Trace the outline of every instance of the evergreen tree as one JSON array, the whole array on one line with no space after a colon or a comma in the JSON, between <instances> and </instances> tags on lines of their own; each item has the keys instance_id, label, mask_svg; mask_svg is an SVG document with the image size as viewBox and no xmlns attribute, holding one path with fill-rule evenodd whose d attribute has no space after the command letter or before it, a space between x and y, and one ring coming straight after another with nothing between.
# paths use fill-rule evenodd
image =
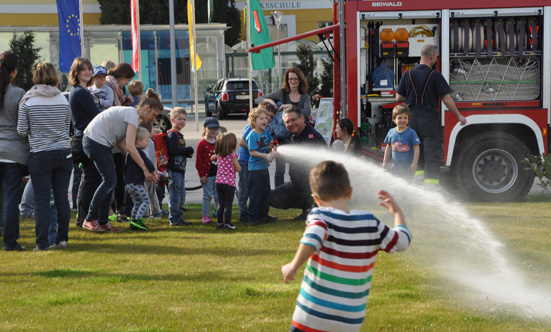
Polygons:
<instances>
[{"instance_id":1,"label":"evergreen tree","mask_svg":"<svg viewBox=\"0 0 551 332\"><path fill-rule=\"evenodd\" d=\"M214 0L215 8L226 8L224 7L217 7L217 2L219 2L218 6L226 6L227 10L214 11L214 17L211 22L222 22L227 24L228 29L225 33L225 44L232 46L236 44L240 41L239 38L242 23L241 19L242 15L240 11L236 8L235 4L235 0L229 0L229 2L226 0Z\"/></svg>"},{"instance_id":2,"label":"evergreen tree","mask_svg":"<svg viewBox=\"0 0 551 332\"><path fill-rule=\"evenodd\" d=\"M316 63L313 55L311 51L310 47L303 44L299 44L297 48L296 53L299 63L293 63L292 65L299 68L305 76L309 86L309 90L308 93L312 96L318 93L320 80L315 74L314 71L316 67Z\"/></svg>"},{"instance_id":3,"label":"evergreen tree","mask_svg":"<svg viewBox=\"0 0 551 332\"><path fill-rule=\"evenodd\" d=\"M30 89L34 84L32 71L34 64L40 61L40 57L39 52L41 48L34 48L35 37L34 33L30 31L25 31L22 35L16 36L9 42L9 46L12 51L18 54L19 58L18 69L18 73L15 79L15 85L26 91Z\"/></svg>"},{"instance_id":4,"label":"evergreen tree","mask_svg":"<svg viewBox=\"0 0 551 332\"><path fill-rule=\"evenodd\" d=\"M329 60L321 59L323 71L320 77L321 83L321 87L319 93L324 97L329 97L333 96L333 61L330 57Z\"/></svg>"},{"instance_id":5,"label":"evergreen tree","mask_svg":"<svg viewBox=\"0 0 551 332\"><path fill-rule=\"evenodd\" d=\"M235 0L214 0L213 5L214 8L211 23L225 23L230 27L225 34L225 43L231 45L237 43L241 21L239 12L235 6ZM101 11L100 24L106 24L131 25L129 0L99 0ZM169 8L168 1L154 0L140 1L140 24L148 24L167 25L169 22ZM174 18L175 24L188 24L187 11L187 0L174 0ZM195 23L208 23L208 0L201 1L195 1Z\"/></svg>"}]
</instances>

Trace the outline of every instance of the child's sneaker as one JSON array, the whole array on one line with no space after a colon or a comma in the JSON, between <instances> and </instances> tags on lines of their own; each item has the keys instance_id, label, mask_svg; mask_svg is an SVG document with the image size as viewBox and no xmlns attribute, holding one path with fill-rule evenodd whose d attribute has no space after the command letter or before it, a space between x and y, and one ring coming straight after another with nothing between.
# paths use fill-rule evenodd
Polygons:
<instances>
[{"instance_id":1,"label":"child's sneaker","mask_svg":"<svg viewBox=\"0 0 551 332\"><path fill-rule=\"evenodd\" d=\"M150 229L144 224L143 219L137 219L139 220L134 220L130 221L130 229L133 230L142 230L147 231Z\"/></svg>"},{"instance_id":2,"label":"child's sneaker","mask_svg":"<svg viewBox=\"0 0 551 332\"><path fill-rule=\"evenodd\" d=\"M234 225L230 223L228 224L224 224L224 225L223 227L227 229L236 229L236 225L235 227Z\"/></svg>"},{"instance_id":3,"label":"child's sneaker","mask_svg":"<svg viewBox=\"0 0 551 332\"><path fill-rule=\"evenodd\" d=\"M217 223L216 228L217 229L223 229L224 228L224 224L222 223L223 224Z\"/></svg>"},{"instance_id":4,"label":"child's sneaker","mask_svg":"<svg viewBox=\"0 0 551 332\"><path fill-rule=\"evenodd\" d=\"M155 219L161 219L162 217L162 213L160 212L158 213L153 215L152 218Z\"/></svg>"},{"instance_id":5,"label":"child's sneaker","mask_svg":"<svg viewBox=\"0 0 551 332\"><path fill-rule=\"evenodd\" d=\"M117 218L117 214L114 213L108 217L108 220L113 222L117 221L118 217Z\"/></svg>"},{"instance_id":6,"label":"child's sneaker","mask_svg":"<svg viewBox=\"0 0 551 332\"><path fill-rule=\"evenodd\" d=\"M208 224L212 222L212 221L209 215L206 215L202 217L202 223L204 224Z\"/></svg>"}]
</instances>

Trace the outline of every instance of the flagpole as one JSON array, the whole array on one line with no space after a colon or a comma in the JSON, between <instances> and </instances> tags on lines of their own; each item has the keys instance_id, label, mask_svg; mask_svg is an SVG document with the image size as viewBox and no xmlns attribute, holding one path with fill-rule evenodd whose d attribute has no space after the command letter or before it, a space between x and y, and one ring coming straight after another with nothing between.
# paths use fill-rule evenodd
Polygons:
<instances>
[{"instance_id":1,"label":"flagpole","mask_svg":"<svg viewBox=\"0 0 551 332\"><path fill-rule=\"evenodd\" d=\"M141 75L142 71L141 64L141 44L140 29L139 0L136 0L136 14L137 34L137 42L138 62L138 80L141 80Z\"/></svg>"},{"instance_id":2,"label":"flagpole","mask_svg":"<svg viewBox=\"0 0 551 332\"><path fill-rule=\"evenodd\" d=\"M85 57L85 52L84 37L84 33L83 14L83 7L82 0L79 0L79 11L80 23L80 27L81 53L81 57Z\"/></svg>"},{"instance_id":3,"label":"flagpole","mask_svg":"<svg viewBox=\"0 0 551 332\"><path fill-rule=\"evenodd\" d=\"M208 15L208 24L210 24L212 19L212 14L213 4L213 0L206 0L208 1L207 5L208 9L207 7Z\"/></svg>"},{"instance_id":4,"label":"flagpole","mask_svg":"<svg viewBox=\"0 0 551 332\"><path fill-rule=\"evenodd\" d=\"M176 55L175 44L176 44L175 37L175 30L174 7L174 0L169 0L169 14L170 36L170 61L171 83L172 107L178 106L177 101L178 100L177 91Z\"/></svg>"},{"instance_id":5,"label":"flagpole","mask_svg":"<svg viewBox=\"0 0 551 332\"><path fill-rule=\"evenodd\" d=\"M192 4L192 35L193 39L194 59L194 71L193 69L194 77L194 95L195 107L194 105L195 111L195 130L197 131L199 130L198 123L198 84L197 80L198 62L198 53L196 36L195 17L195 1Z\"/></svg>"},{"instance_id":6,"label":"flagpole","mask_svg":"<svg viewBox=\"0 0 551 332\"><path fill-rule=\"evenodd\" d=\"M252 111L253 107L253 103L252 96L253 98L252 87L252 57L251 53L247 51L248 57L248 68L249 90L249 110ZM251 30L250 32L251 22L250 1L246 0L246 21L247 43L247 48L250 49L251 47Z\"/></svg>"}]
</instances>

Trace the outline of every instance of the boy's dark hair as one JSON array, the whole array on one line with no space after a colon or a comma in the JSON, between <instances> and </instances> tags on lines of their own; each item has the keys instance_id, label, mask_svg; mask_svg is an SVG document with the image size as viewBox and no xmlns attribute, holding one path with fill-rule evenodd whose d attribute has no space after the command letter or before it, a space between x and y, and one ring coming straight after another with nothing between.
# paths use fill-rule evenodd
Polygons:
<instances>
[{"instance_id":1,"label":"boy's dark hair","mask_svg":"<svg viewBox=\"0 0 551 332\"><path fill-rule=\"evenodd\" d=\"M143 93L144 88L144 84L139 80L133 80L135 81L131 81L128 86L128 90L131 95L135 97L138 97L142 95Z\"/></svg>"},{"instance_id":2,"label":"boy's dark hair","mask_svg":"<svg viewBox=\"0 0 551 332\"><path fill-rule=\"evenodd\" d=\"M392 116L393 121L399 114L406 114L408 115L408 119L411 118L411 111L407 104L401 104L400 105L396 105L393 109Z\"/></svg>"},{"instance_id":3,"label":"boy's dark hair","mask_svg":"<svg viewBox=\"0 0 551 332\"><path fill-rule=\"evenodd\" d=\"M271 112L274 116L277 112L277 108L271 103L267 101L262 101L259 105L258 107L261 108L265 109L266 111Z\"/></svg>"},{"instance_id":4,"label":"boy's dark hair","mask_svg":"<svg viewBox=\"0 0 551 332\"><path fill-rule=\"evenodd\" d=\"M324 161L315 166L310 172L309 180L312 193L322 200L327 201L338 199L346 197L350 194L350 182L348 174L343 164L332 161Z\"/></svg>"},{"instance_id":5,"label":"boy's dark hair","mask_svg":"<svg viewBox=\"0 0 551 332\"><path fill-rule=\"evenodd\" d=\"M227 156L234 152L237 146L237 140L235 134L231 133L226 133L217 136L216 141L215 148L215 152L218 156L223 157Z\"/></svg>"}]
</instances>

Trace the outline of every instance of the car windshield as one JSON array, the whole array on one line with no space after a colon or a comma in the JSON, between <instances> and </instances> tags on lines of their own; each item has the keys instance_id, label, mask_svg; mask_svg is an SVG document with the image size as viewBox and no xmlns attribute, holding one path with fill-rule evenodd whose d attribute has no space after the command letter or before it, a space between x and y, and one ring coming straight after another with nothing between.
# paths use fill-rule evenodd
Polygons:
<instances>
[{"instance_id":1,"label":"car windshield","mask_svg":"<svg viewBox=\"0 0 551 332\"><path fill-rule=\"evenodd\" d=\"M228 81L226 85L226 89L229 90L248 90L248 81ZM256 82L253 81L252 84L253 89L258 89Z\"/></svg>"}]
</instances>

